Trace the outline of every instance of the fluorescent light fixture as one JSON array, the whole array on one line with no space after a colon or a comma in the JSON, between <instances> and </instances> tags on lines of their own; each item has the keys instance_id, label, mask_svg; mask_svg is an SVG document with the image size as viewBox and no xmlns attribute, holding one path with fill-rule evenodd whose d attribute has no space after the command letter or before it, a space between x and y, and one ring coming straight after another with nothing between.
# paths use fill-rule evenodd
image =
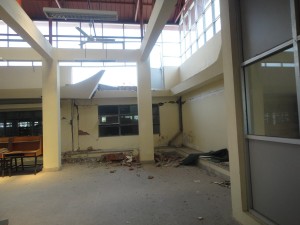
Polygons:
<instances>
[{"instance_id":1,"label":"fluorescent light fixture","mask_svg":"<svg viewBox=\"0 0 300 225\"><path fill-rule=\"evenodd\" d=\"M108 11L79 9L56 8L54 8L44 7L43 10L47 18L52 19L57 19L74 20L78 20L83 21L81 20L86 20L91 21L89 20L100 21L117 21L118 19L118 15L116 11Z\"/></svg>"}]
</instances>

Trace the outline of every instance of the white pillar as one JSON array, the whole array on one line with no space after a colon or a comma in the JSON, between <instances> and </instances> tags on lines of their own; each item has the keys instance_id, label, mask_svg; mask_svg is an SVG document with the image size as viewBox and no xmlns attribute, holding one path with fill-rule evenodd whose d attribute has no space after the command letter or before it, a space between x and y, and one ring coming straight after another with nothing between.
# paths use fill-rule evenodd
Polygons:
<instances>
[{"instance_id":1,"label":"white pillar","mask_svg":"<svg viewBox=\"0 0 300 225\"><path fill-rule=\"evenodd\" d=\"M49 61L43 60L42 87L42 97L43 119L43 165L44 171L55 171L60 170L61 166L61 139L60 116L60 97L59 74L59 69L57 60Z\"/></svg>"},{"instance_id":2,"label":"white pillar","mask_svg":"<svg viewBox=\"0 0 300 225\"><path fill-rule=\"evenodd\" d=\"M151 73L149 59L145 61L139 61L137 65L138 75L138 85L137 96L138 106L139 128L139 140L140 160L143 162L154 162L154 144L153 133L152 110L152 104L151 81Z\"/></svg>"},{"instance_id":3,"label":"white pillar","mask_svg":"<svg viewBox=\"0 0 300 225\"><path fill-rule=\"evenodd\" d=\"M227 0L223 0L219 2L221 7L222 37L223 69L225 94L227 113L227 125L228 145L230 164L231 197L232 199L232 212L235 219L242 224L247 225L258 225L258 222L248 213L248 206L247 179L245 153L245 139L244 135L242 91L241 83L240 62L239 48L240 40L237 34L238 27L237 20L238 18L236 13L238 9L237 1Z\"/></svg>"}]
</instances>

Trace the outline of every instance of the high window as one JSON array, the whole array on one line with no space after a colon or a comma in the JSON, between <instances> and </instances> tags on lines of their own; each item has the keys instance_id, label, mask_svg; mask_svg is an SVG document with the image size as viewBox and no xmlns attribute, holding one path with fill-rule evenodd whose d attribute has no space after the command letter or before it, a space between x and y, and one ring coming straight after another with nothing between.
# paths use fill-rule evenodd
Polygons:
<instances>
[{"instance_id":1,"label":"high window","mask_svg":"<svg viewBox=\"0 0 300 225\"><path fill-rule=\"evenodd\" d=\"M187 59L201 47L217 33L221 30L220 11L220 4L219 0L195 0L190 2L189 6L188 4L186 10L182 12L181 19L179 25L180 25L181 59L183 63Z\"/></svg>"},{"instance_id":2,"label":"high window","mask_svg":"<svg viewBox=\"0 0 300 225\"><path fill-rule=\"evenodd\" d=\"M104 106L99 106L98 110L99 126L99 137L114 136L138 135L138 109L137 105L106 105ZM159 110L158 105L152 105L153 123L153 131L156 135L160 130L159 115Z\"/></svg>"}]
</instances>

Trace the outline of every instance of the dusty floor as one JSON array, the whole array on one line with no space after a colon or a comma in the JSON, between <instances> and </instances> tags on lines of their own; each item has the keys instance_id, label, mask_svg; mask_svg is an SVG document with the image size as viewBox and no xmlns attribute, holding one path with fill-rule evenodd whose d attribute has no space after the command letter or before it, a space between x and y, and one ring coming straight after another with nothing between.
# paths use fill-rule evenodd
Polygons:
<instances>
[{"instance_id":1,"label":"dusty floor","mask_svg":"<svg viewBox=\"0 0 300 225\"><path fill-rule=\"evenodd\" d=\"M125 166L98 166L91 164L65 164L60 172L40 172L36 175L29 174L0 178L0 221L8 219L10 225L119 225L123 224L140 225L238 225L231 217L230 189L212 183L221 179L207 176L205 172L196 167L156 167L152 165L143 165L141 169L136 167L132 170Z\"/></svg>"}]
</instances>

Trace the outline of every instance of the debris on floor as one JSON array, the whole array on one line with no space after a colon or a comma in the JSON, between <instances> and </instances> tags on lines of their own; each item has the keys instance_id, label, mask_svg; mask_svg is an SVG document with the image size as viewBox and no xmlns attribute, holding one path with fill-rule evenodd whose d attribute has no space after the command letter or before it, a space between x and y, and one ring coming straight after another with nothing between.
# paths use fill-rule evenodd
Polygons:
<instances>
[{"instance_id":1,"label":"debris on floor","mask_svg":"<svg viewBox=\"0 0 300 225\"><path fill-rule=\"evenodd\" d=\"M110 154L106 154L102 156L102 161L105 162L120 162L124 160L126 158L124 153L108 153Z\"/></svg>"},{"instance_id":2,"label":"debris on floor","mask_svg":"<svg viewBox=\"0 0 300 225\"><path fill-rule=\"evenodd\" d=\"M203 220L205 218L201 217L198 217L198 220Z\"/></svg>"},{"instance_id":3,"label":"debris on floor","mask_svg":"<svg viewBox=\"0 0 300 225\"><path fill-rule=\"evenodd\" d=\"M223 187L230 188L231 186L231 182L230 181L217 182L217 181L212 183L217 184Z\"/></svg>"},{"instance_id":4,"label":"debris on floor","mask_svg":"<svg viewBox=\"0 0 300 225\"><path fill-rule=\"evenodd\" d=\"M190 154L179 163L182 165L196 165L198 161L199 157L202 154L200 153L192 153Z\"/></svg>"},{"instance_id":5,"label":"debris on floor","mask_svg":"<svg viewBox=\"0 0 300 225\"><path fill-rule=\"evenodd\" d=\"M176 167L180 166L180 163L182 159L182 155L181 157L176 151L163 152L157 151L154 155L155 162L157 167L163 167L161 166L168 167Z\"/></svg>"},{"instance_id":6,"label":"debris on floor","mask_svg":"<svg viewBox=\"0 0 300 225\"><path fill-rule=\"evenodd\" d=\"M192 153L190 154L185 158L181 161L181 165L196 165L198 161L199 158L206 159L216 163L225 163L229 161L228 150L226 149L219 149L221 150L207 152L203 153Z\"/></svg>"},{"instance_id":7,"label":"debris on floor","mask_svg":"<svg viewBox=\"0 0 300 225\"><path fill-rule=\"evenodd\" d=\"M153 179L155 177L150 175L149 174L148 179Z\"/></svg>"}]
</instances>

